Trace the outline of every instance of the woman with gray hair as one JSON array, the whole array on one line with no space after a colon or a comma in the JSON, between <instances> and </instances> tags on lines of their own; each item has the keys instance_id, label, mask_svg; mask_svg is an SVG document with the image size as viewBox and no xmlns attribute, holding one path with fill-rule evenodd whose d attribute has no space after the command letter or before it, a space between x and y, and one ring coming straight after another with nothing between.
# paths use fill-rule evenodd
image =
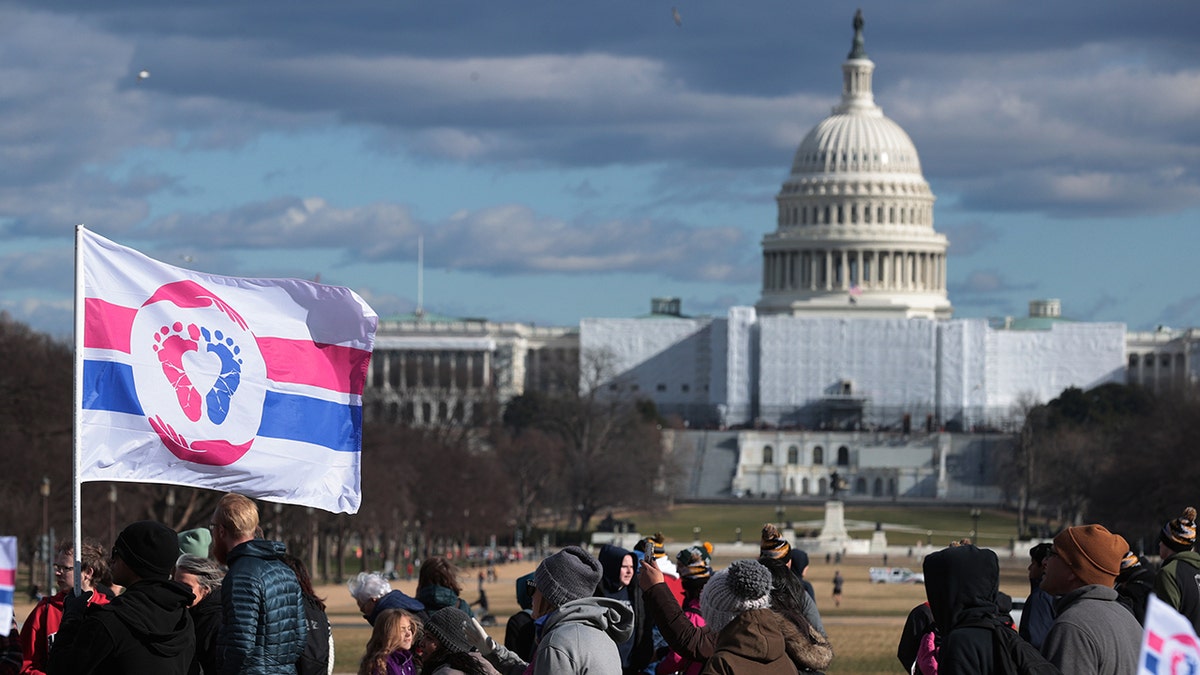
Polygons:
<instances>
[{"instance_id":1,"label":"woman with gray hair","mask_svg":"<svg viewBox=\"0 0 1200 675\"><path fill-rule=\"evenodd\" d=\"M380 574L363 572L348 581L348 589L364 618L373 626L380 613L389 609L402 609L414 614L423 621L427 619L428 615L424 604L399 590L392 590L387 579Z\"/></svg>"},{"instance_id":2,"label":"woman with gray hair","mask_svg":"<svg viewBox=\"0 0 1200 675\"><path fill-rule=\"evenodd\" d=\"M188 675L216 673L216 639L221 620L222 607L220 589L226 570L214 560L184 553L177 559L173 579L189 588L195 598L189 609L194 624L196 639L196 648Z\"/></svg>"}]
</instances>

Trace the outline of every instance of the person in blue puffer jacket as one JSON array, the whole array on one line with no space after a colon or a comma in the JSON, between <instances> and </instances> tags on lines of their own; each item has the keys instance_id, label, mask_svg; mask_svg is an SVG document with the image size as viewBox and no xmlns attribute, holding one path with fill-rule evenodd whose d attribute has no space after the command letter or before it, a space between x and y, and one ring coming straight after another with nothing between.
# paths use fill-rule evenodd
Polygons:
<instances>
[{"instance_id":1,"label":"person in blue puffer jacket","mask_svg":"<svg viewBox=\"0 0 1200 675\"><path fill-rule=\"evenodd\" d=\"M221 498L212 520L214 553L217 560L229 567L221 589L223 622L217 638L217 657L219 672L223 675L256 675L295 674L297 662L304 650L307 628L302 591L296 575L281 559L287 549L282 543L254 537L258 526L258 509L253 501L241 495L230 493Z\"/></svg>"}]
</instances>

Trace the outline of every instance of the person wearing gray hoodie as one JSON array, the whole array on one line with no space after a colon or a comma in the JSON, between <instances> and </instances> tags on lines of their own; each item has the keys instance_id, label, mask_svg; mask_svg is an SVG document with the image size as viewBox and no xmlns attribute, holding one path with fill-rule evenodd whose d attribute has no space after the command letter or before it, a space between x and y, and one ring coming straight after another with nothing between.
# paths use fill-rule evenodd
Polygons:
<instances>
[{"instance_id":1,"label":"person wearing gray hoodie","mask_svg":"<svg viewBox=\"0 0 1200 675\"><path fill-rule=\"evenodd\" d=\"M512 675L530 670L535 675L563 675L575 673L594 675L622 675L622 666L618 645L629 639L633 633L634 612L625 604L609 598L592 597L602 576L601 564L583 548L569 546L542 561L534 573L532 593L534 619L539 625L540 638L531 661L527 663L488 637L476 620L466 626L467 639L502 673Z\"/></svg>"}]
</instances>

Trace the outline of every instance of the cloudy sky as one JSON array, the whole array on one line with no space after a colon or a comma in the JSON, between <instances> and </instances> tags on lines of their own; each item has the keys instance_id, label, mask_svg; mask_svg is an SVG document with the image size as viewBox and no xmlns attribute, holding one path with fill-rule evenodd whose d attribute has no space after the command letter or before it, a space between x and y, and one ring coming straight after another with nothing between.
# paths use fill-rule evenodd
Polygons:
<instances>
[{"instance_id":1,"label":"cloudy sky","mask_svg":"<svg viewBox=\"0 0 1200 675\"><path fill-rule=\"evenodd\" d=\"M77 224L171 264L224 275L303 277L353 287L384 316L411 311L417 302L417 240L425 239L424 307L432 313L567 325L586 317L643 315L652 296L679 296L686 314L716 314L759 298L761 237L775 228L775 196L801 138L837 104L855 7L863 7L877 103L912 136L937 201L934 226L950 238L950 296L958 317L1023 315L1031 298L1058 297L1069 318L1125 322L1132 328L1200 326L1200 2L1022 2L925 0L844 2L688 0L461 2L155 0L0 0L0 310L61 337L70 333L72 232Z\"/></svg>"}]
</instances>

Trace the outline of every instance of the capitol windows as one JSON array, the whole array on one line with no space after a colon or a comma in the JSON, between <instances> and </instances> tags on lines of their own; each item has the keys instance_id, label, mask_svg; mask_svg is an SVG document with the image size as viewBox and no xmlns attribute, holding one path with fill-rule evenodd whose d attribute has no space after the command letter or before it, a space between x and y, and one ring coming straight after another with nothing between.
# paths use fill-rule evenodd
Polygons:
<instances>
[{"instance_id":1,"label":"capitol windows","mask_svg":"<svg viewBox=\"0 0 1200 675\"><path fill-rule=\"evenodd\" d=\"M849 448L846 446L839 446L837 453L837 464L840 466L849 466Z\"/></svg>"},{"instance_id":2,"label":"capitol windows","mask_svg":"<svg viewBox=\"0 0 1200 675\"><path fill-rule=\"evenodd\" d=\"M686 384L682 384L681 387L681 392L686 393L690 392L690 385Z\"/></svg>"},{"instance_id":3,"label":"capitol windows","mask_svg":"<svg viewBox=\"0 0 1200 675\"><path fill-rule=\"evenodd\" d=\"M812 463L815 465L823 465L823 450L822 446L815 446L813 449L813 456Z\"/></svg>"},{"instance_id":4,"label":"capitol windows","mask_svg":"<svg viewBox=\"0 0 1200 675\"><path fill-rule=\"evenodd\" d=\"M1131 354L1129 357L1129 367L1133 368L1138 366L1139 361L1139 357L1135 354Z\"/></svg>"},{"instance_id":5,"label":"capitol windows","mask_svg":"<svg viewBox=\"0 0 1200 675\"><path fill-rule=\"evenodd\" d=\"M1171 365L1171 354L1161 354L1161 363L1162 367L1167 368Z\"/></svg>"},{"instance_id":6,"label":"capitol windows","mask_svg":"<svg viewBox=\"0 0 1200 675\"><path fill-rule=\"evenodd\" d=\"M656 386L656 391L661 392L665 392L667 389L667 385L664 383L658 383Z\"/></svg>"},{"instance_id":7,"label":"capitol windows","mask_svg":"<svg viewBox=\"0 0 1200 675\"><path fill-rule=\"evenodd\" d=\"M793 465L799 464L799 449L795 446L790 446L788 449L788 458L787 460L788 464Z\"/></svg>"},{"instance_id":8,"label":"capitol windows","mask_svg":"<svg viewBox=\"0 0 1200 675\"><path fill-rule=\"evenodd\" d=\"M774 451L773 447L768 445L763 448L763 465L774 465Z\"/></svg>"}]
</instances>

